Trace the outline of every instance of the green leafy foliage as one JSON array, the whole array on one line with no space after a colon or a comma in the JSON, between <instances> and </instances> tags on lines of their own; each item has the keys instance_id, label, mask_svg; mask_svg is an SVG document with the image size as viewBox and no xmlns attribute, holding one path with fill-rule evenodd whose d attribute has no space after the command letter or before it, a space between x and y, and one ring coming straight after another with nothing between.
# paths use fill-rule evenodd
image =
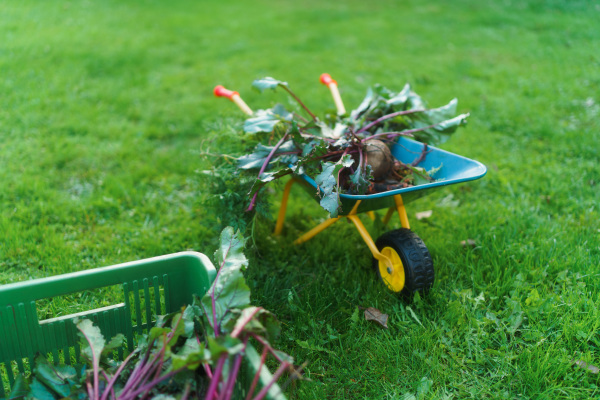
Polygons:
<instances>
[{"instance_id":1,"label":"green leafy foliage","mask_svg":"<svg viewBox=\"0 0 600 400\"><path fill-rule=\"evenodd\" d=\"M250 290L246 283L241 271L247 267L248 262L243 252L245 240L240 232L235 233L232 227L227 227L222 231L221 238L221 243L219 248L215 254L215 257L220 266L217 276L211 287L202 300L203 309L208 317L208 323L214 331L219 331L224 318L231 309L244 308L250 304Z\"/></svg>"},{"instance_id":2,"label":"green leafy foliage","mask_svg":"<svg viewBox=\"0 0 600 400\"><path fill-rule=\"evenodd\" d=\"M404 165L401 161L365 156L367 145L375 140L391 143L398 135L412 136L428 144L443 143L460 126L465 124L468 113L456 116L457 102L454 98L447 105L433 109L427 109L424 100L412 90L408 84L399 92L394 92L378 84L369 89L363 101L348 117L338 116L320 121L290 89L287 83L268 77L254 81L253 86L261 91L283 87L310 116L311 121L289 112L279 105L267 110L259 110L244 123L244 130L247 134L270 133L269 140L280 138L276 145L258 143L252 152L238 158L238 167L244 171L255 169L259 171L249 192L251 199L248 211L254 208L258 192L268 183L288 175L307 175L314 178L317 185L321 206L333 217L338 215L341 202L339 196L344 193L357 194L367 194L431 182L433 180L427 171L417 166Z\"/></svg>"},{"instance_id":3,"label":"green leafy foliage","mask_svg":"<svg viewBox=\"0 0 600 400\"><path fill-rule=\"evenodd\" d=\"M263 336L269 341L274 341L279 337L280 331L280 324L272 313L259 307L252 306L243 310L234 327L233 331L240 331L242 330Z\"/></svg>"},{"instance_id":4,"label":"green leafy foliage","mask_svg":"<svg viewBox=\"0 0 600 400\"><path fill-rule=\"evenodd\" d=\"M366 173L361 173L360 169L356 169L354 173L350 174L350 179L352 191L356 193L365 193L369 187L372 176L371 172L372 167L368 164L366 168L367 169Z\"/></svg>"},{"instance_id":5,"label":"green leafy foliage","mask_svg":"<svg viewBox=\"0 0 600 400\"><path fill-rule=\"evenodd\" d=\"M270 89L275 89L279 86L288 86L287 82L280 81L275 79L271 77L264 77L266 78L258 79L253 81L252 86L262 92L265 90Z\"/></svg>"},{"instance_id":6,"label":"green leafy foliage","mask_svg":"<svg viewBox=\"0 0 600 400\"><path fill-rule=\"evenodd\" d=\"M12 387L9 397L11 399L20 399L25 398L30 391L30 386L26 379L23 375L18 375Z\"/></svg>"},{"instance_id":7,"label":"green leafy foliage","mask_svg":"<svg viewBox=\"0 0 600 400\"><path fill-rule=\"evenodd\" d=\"M263 187L269 182L282 177L290 174L294 172L294 168L285 168L278 171L272 172L263 172L259 177L254 183L249 193L250 197L255 194Z\"/></svg>"},{"instance_id":8,"label":"green leafy foliage","mask_svg":"<svg viewBox=\"0 0 600 400\"><path fill-rule=\"evenodd\" d=\"M350 156L346 155L337 162L324 162L322 165L322 172L315 177L315 181L321 193L321 198L320 205L330 213L331 217L336 217L340 206L339 193L339 188L338 184L339 180L339 176L342 169L353 165L354 161Z\"/></svg>"},{"instance_id":9,"label":"green leafy foliage","mask_svg":"<svg viewBox=\"0 0 600 400\"><path fill-rule=\"evenodd\" d=\"M101 357L103 358L110 355L113 351L118 349L122 347L125 342L125 336L122 334L117 334L107 343L105 343L103 350L102 348Z\"/></svg>"},{"instance_id":10,"label":"green leafy foliage","mask_svg":"<svg viewBox=\"0 0 600 400\"><path fill-rule=\"evenodd\" d=\"M270 109L264 110L258 110L252 117L247 119L244 124L244 132L248 134L253 134L263 132L272 132L276 125L282 121L285 122L290 122L292 119L292 114L286 110L283 106L279 104Z\"/></svg>"},{"instance_id":11,"label":"green leafy foliage","mask_svg":"<svg viewBox=\"0 0 600 400\"><path fill-rule=\"evenodd\" d=\"M181 347L178 352L172 354L171 359L172 357L173 368L177 370L179 369L186 368L191 370L195 370L202 364L211 360L211 355L210 351L206 349L204 343L200 343L195 337L189 337Z\"/></svg>"},{"instance_id":12,"label":"green leafy foliage","mask_svg":"<svg viewBox=\"0 0 600 400\"><path fill-rule=\"evenodd\" d=\"M290 156L288 154L297 150L296 144L292 140L288 140L278 147L272 146L267 146L260 144L258 144L253 153L238 158L238 166L242 169L253 169L260 168L264 163L270 153L275 150L270 162L275 163L279 161L280 157L283 158L282 162L287 163L293 163L297 161L297 156L294 155Z\"/></svg>"},{"instance_id":13,"label":"green leafy foliage","mask_svg":"<svg viewBox=\"0 0 600 400\"><path fill-rule=\"evenodd\" d=\"M217 245L220 231L226 226L231 226L238 230L245 232L253 223L255 214L244 212L248 205L248 193L256 182L255 178L248 175L246 171L239 168L233 157L217 159L209 170L203 171L202 179L206 181L208 194L203 198L201 206L212 211L205 216L207 224L214 224L215 237L212 242ZM266 215L268 210L267 197L262 196L257 203L256 210L256 215Z\"/></svg>"},{"instance_id":14,"label":"green leafy foliage","mask_svg":"<svg viewBox=\"0 0 600 400\"><path fill-rule=\"evenodd\" d=\"M433 168L428 171L423 168L410 165L407 165L407 167L410 171L410 174L415 185L418 185L430 183L433 181L433 176L435 176L435 173L441 169L442 165L438 166L440 167Z\"/></svg>"},{"instance_id":15,"label":"green leafy foliage","mask_svg":"<svg viewBox=\"0 0 600 400\"><path fill-rule=\"evenodd\" d=\"M443 144L459 126L466 124L469 114L463 114L456 116L458 100L453 98L447 105L438 108L426 109L426 103L419 95L412 91L410 85L406 84L400 92L394 92L377 83L373 88L369 89L364 99L358 108L352 111L349 119L355 123L361 123L369 119L377 119L396 112L421 110L422 111L408 114L389 119L380 126L375 126L371 128L372 133L378 130L389 131L395 131L420 129L413 135L418 140L433 145Z\"/></svg>"},{"instance_id":16,"label":"green leafy foliage","mask_svg":"<svg viewBox=\"0 0 600 400\"><path fill-rule=\"evenodd\" d=\"M86 365L51 364L41 355L35 359L33 372L29 377L19 376L13 388L11 398L29 398L55 400L66 398L100 400L133 400L142 397L161 398L202 398L232 399L240 367L252 338L262 346L265 354L270 354L280 365L281 370L290 369L293 373L293 358L273 348L270 343L279 337L280 326L274 315L260 307L250 306L250 291L242 273L249 263L243 252L245 241L240 232L228 227L221 233L221 242L214 255L220 266L215 282L202 299L195 298L193 303L180 311L157 317L156 325L148 333L137 338L137 347L122 363L110 359L114 351L122 347L125 341L123 334L118 334L107 343L99 328L88 319L74 320L81 338L81 355ZM257 366L257 377L266 360L263 358L250 363ZM269 387L275 384L280 374L276 374L270 381L261 383ZM259 391L254 398L262 400L268 391Z\"/></svg>"},{"instance_id":17,"label":"green leafy foliage","mask_svg":"<svg viewBox=\"0 0 600 400\"><path fill-rule=\"evenodd\" d=\"M72 393L72 387L78 388L78 381L80 377L74 367L69 365L59 365L55 366L50 364L44 357L38 356L35 360L34 374L35 378L41 385L40 386L34 385L41 391L46 390L55 396L64 397L69 397ZM44 388L43 390L41 384Z\"/></svg>"},{"instance_id":18,"label":"green leafy foliage","mask_svg":"<svg viewBox=\"0 0 600 400\"><path fill-rule=\"evenodd\" d=\"M105 339L98 327L93 325L92 321L86 319L82 320L75 320L80 338L82 355L91 363L94 369L99 369L100 361L105 345Z\"/></svg>"}]
</instances>

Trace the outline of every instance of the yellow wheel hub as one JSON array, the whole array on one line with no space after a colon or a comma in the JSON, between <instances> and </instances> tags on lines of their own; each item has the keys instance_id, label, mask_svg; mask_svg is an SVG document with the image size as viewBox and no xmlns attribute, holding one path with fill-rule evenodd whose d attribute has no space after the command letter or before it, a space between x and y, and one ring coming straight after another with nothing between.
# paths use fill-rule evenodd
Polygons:
<instances>
[{"instance_id":1,"label":"yellow wheel hub","mask_svg":"<svg viewBox=\"0 0 600 400\"><path fill-rule=\"evenodd\" d=\"M404 288L405 282L405 274L402 261L396 250L391 247L385 247L381 250L381 254L388 258L392 264L391 268L385 259L378 260L379 272L382 279L389 289L395 292L399 292Z\"/></svg>"}]
</instances>

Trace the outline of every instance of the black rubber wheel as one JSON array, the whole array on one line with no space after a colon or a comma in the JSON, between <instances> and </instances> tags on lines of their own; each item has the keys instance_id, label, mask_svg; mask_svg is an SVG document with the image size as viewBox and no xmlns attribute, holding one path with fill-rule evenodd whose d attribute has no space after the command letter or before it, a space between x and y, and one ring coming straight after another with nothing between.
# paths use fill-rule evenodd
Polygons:
<instances>
[{"instance_id":1,"label":"black rubber wheel","mask_svg":"<svg viewBox=\"0 0 600 400\"><path fill-rule=\"evenodd\" d=\"M389 231L379 237L376 241L376 245L380 252L390 258L394 265L393 269L388 268L384 262L373 259L373 266L379 277L390 290L409 297L418 292L425 294L434 284L434 270L432 258L423 241L411 229L402 228Z\"/></svg>"}]
</instances>

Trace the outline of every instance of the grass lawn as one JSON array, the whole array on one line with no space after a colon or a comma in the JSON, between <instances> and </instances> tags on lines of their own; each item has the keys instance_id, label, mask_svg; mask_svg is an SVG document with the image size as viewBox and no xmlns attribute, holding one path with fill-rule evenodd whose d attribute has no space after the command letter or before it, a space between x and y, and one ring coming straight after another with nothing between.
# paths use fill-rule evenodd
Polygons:
<instances>
[{"instance_id":1,"label":"grass lawn","mask_svg":"<svg viewBox=\"0 0 600 400\"><path fill-rule=\"evenodd\" d=\"M301 191L295 191L282 237L272 237L273 219L259 218L249 231L255 246L248 249L254 303L276 312L284 327L279 347L307 365L306 376L312 380L291 386L289 398L308 399L450 399L561 399L600 398L599 375L573 365L576 360L600 366L600 29L600 3L591 0L419 1L271 2L263 1L65 1L44 2L5 0L0 5L0 284L86 269L190 249L212 254L229 206L209 207L219 202L203 173L216 160L202 153L220 153L233 147L243 119L232 104L211 96L215 83L239 90L251 107L258 108L289 100L280 93L259 94L250 90L251 80L268 75L284 80L317 112L332 107L330 94L316 80L325 71L338 80L347 109L357 106L369 85L379 82L398 91L407 81L434 107L458 96L460 112L471 112L470 123L442 147L485 163L489 173L481 181L450 187L407 205L412 229L423 238L434 258L437 278L431 293L408 304L386 290L370 271L371 255L352 226L346 223L299 247L291 245L295 238L327 215ZM375 307L390 315L387 331L364 320L358 307ZM70 312L82 299L68 299L48 312ZM244 193L223 193L223 201L240 201ZM100 294L86 301L100 305L111 301ZM431 218L417 221L415 212L433 210ZM270 194L274 215L280 194ZM467 238L475 241L475 248L460 246ZM382 230L370 225L374 235Z\"/></svg>"}]
</instances>

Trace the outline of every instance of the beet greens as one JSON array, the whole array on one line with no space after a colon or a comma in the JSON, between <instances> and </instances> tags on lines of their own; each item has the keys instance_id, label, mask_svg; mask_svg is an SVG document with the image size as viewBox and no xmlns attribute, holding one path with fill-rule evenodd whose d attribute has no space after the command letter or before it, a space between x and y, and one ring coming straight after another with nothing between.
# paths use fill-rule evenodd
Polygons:
<instances>
[{"instance_id":1,"label":"beet greens","mask_svg":"<svg viewBox=\"0 0 600 400\"><path fill-rule=\"evenodd\" d=\"M263 308L250 305L250 291L241 272L249 264L243 253L244 237L229 226L222 231L220 247L214 255L220 267L214 282L208 292L180 311L157 317L156 325L149 333L137 337L137 347L121 363L113 360L114 352L123 346L125 339L121 333L107 343L99 328L89 320L75 320L80 340L82 365L52 365L42 354L36 357L32 373L29 377L20 376L14 386L10 398L120 400L149 399L188 399L225 400L232 398L243 367L255 369L254 379L246 384L246 399L260 400L269 394L270 398L282 398L281 392L277 387L277 380L287 371L294 372L293 359L288 355L274 349L271 344L280 334L279 323L273 314ZM269 381L259 380L266 370L265 362L279 366ZM255 347L260 350L260 361L253 361L246 355L250 351L255 352Z\"/></svg>"},{"instance_id":2,"label":"beet greens","mask_svg":"<svg viewBox=\"0 0 600 400\"><path fill-rule=\"evenodd\" d=\"M318 186L321 206L333 217L337 216L341 203L338 196L342 193L367 194L416 185L432 181L431 172L412 164L404 164L394 158L383 146L390 146L400 136L408 136L425 143L423 154L419 161L426 155L427 144L434 145L442 143L460 126L466 124L467 114L456 115L457 99L453 100L443 107L428 109L420 96L413 92L408 84L399 92L393 92L380 85L370 88L361 104L347 116L328 116L322 121L290 90L288 83L268 77L253 81L253 86L261 92L268 89L283 89L294 99L307 114L308 118L287 110L279 104L270 109L260 110L246 120L243 129L246 134L255 135L263 142L258 144L252 153L243 156L238 159L238 167L243 170L258 169L257 177L249 193L251 199L247 211L254 209L258 193L267 183L287 175L307 175L313 178Z\"/></svg>"}]
</instances>

